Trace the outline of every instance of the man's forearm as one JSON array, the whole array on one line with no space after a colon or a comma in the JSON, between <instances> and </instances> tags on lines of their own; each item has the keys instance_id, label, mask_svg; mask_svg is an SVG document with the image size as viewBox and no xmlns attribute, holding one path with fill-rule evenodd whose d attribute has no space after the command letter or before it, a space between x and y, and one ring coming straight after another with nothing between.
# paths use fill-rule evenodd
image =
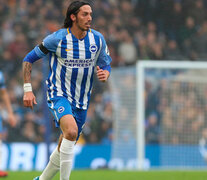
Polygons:
<instances>
[{"instance_id":1,"label":"man's forearm","mask_svg":"<svg viewBox=\"0 0 207 180\"><path fill-rule=\"evenodd\" d=\"M32 67L32 63L28 62L23 62L23 77L24 83L31 83L31 75Z\"/></svg>"}]
</instances>

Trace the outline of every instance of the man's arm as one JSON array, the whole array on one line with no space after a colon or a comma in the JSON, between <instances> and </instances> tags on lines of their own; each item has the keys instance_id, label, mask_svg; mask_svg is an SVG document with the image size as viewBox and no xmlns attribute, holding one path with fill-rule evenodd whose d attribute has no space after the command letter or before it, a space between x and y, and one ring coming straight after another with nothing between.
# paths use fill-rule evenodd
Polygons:
<instances>
[{"instance_id":1,"label":"man's arm","mask_svg":"<svg viewBox=\"0 0 207 180\"><path fill-rule=\"evenodd\" d=\"M101 47L98 57L96 65L97 65L97 75L98 79L102 82L106 82L110 75L111 69L111 68L110 64L112 60L110 56L109 50L106 43L104 38L102 34L99 34L100 38L100 43Z\"/></svg>"},{"instance_id":2,"label":"man's arm","mask_svg":"<svg viewBox=\"0 0 207 180\"><path fill-rule=\"evenodd\" d=\"M25 107L31 107L29 108L33 109L33 104L37 104L35 95L34 95L32 91L31 78L32 67L32 63L25 61L23 63L23 74L24 86L24 90L23 103Z\"/></svg>"},{"instance_id":3,"label":"man's arm","mask_svg":"<svg viewBox=\"0 0 207 180\"><path fill-rule=\"evenodd\" d=\"M37 104L36 99L32 91L31 81L31 77L32 65L33 63L47 55L50 51L52 52L56 52L56 49L59 42L59 39L57 38L57 34L56 32L54 33L49 35L44 39L42 43L34 48L31 52L27 54L23 61L23 70L24 88L24 93L23 102L25 107L31 107L29 108L33 109L33 104ZM61 30L60 34L62 32ZM66 32L67 34L67 31Z\"/></svg>"},{"instance_id":4,"label":"man's arm","mask_svg":"<svg viewBox=\"0 0 207 180\"><path fill-rule=\"evenodd\" d=\"M4 103L6 107L8 114L8 119L11 126L14 127L16 125L17 121L14 115L11 104L8 93L6 89L7 88L3 88L2 90L1 88L1 96Z\"/></svg>"},{"instance_id":5,"label":"man's arm","mask_svg":"<svg viewBox=\"0 0 207 180\"><path fill-rule=\"evenodd\" d=\"M24 83L31 83L31 77L32 67L32 63L28 62L24 61L26 62L23 62L23 77Z\"/></svg>"},{"instance_id":6,"label":"man's arm","mask_svg":"<svg viewBox=\"0 0 207 180\"><path fill-rule=\"evenodd\" d=\"M33 109L33 104L37 104L36 99L36 98L33 93L32 90L31 80L32 64L36 61L45 56L48 52L46 48L44 47L42 43L38 46L37 46L30 52L26 55L23 61L23 76L24 84L23 89L24 87L24 92L23 103L25 107L31 107L29 108Z\"/></svg>"}]
</instances>

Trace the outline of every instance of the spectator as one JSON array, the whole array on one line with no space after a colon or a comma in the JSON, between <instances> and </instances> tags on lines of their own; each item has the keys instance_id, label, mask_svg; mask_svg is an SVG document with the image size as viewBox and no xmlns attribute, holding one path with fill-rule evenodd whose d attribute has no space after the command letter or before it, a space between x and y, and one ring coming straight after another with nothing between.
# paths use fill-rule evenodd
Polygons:
<instances>
[{"instance_id":1,"label":"spectator","mask_svg":"<svg viewBox=\"0 0 207 180\"><path fill-rule=\"evenodd\" d=\"M183 58L183 57L177 45L177 42L174 40L170 40L169 42L168 40L167 48L165 50L165 59L170 60L182 60Z\"/></svg>"},{"instance_id":2,"label":"spectator","mask_svg":"<svg viewBox=\"0 0 207 180\"><path fill-rule=\"evenodd\" d=\"M195 21L195 25L198 26L202 25L202 24L206 18L206 10L204 6L203 0L195 0L194 3L194 4L193 8L189 11L189 15L192 16Z\"/></svg>"},{"instance_id":3,"label":"spectator","mask_svg":"<svg viewBox=\"0 0 207 180\"><path fill-rule=\"evenodd\" d=\"M157 115L154 113L153 113L149 115L146 123L146 131L145 129L146 142L149 144L159 144L160 139L159 135L160 137L160 130L157 118Z\"/></svg>"},{"instance_id":4,"label":"spectator","mask_svg":"<svg viewBox=\"0 0 207 180\"><path fill-rule=\"evenodd\" d=\"M98 0L93 2L96 29L104 34L113 60L111 65L115 67L119 66L134 65L137 60L166 60L196 60L200 59L205 60L207 57L206 49L207 43L207 36L206 3L202 0L185 0L181 1L161 0L148 0L130 1L124 0L120 1L116 0L108 0L104 1ZM10 79L8 87L12 102L16 110L16 115L19 120L19 124L13 132L19 133L19 126L25 123L32 129L32 125L26 121L23 115L24 110L20 107L22 106L19 100L22 94L21 90L22 85L21 78L21 63L20 59L27 53L27 49L31 49L36 44L41 43L41 39L61 26L64 14L69 2L66 0L61 3L57 0L52 1L46 0L38 0L34 1L23 0L17 1L0 1L0 23L1 27L0 34L0 65L8 78ZM106 138L112 137L111 123L107 123L112 120L110 102L109 107L102 96L106 89L102 90L102 84L96 83L94 87L94 95L91 99L93 106L91 114L87 117L91 119L85 126L84 137L87 142L95 143L100 142L108 142ZM42 99L41 83L43 79L39 72L33 72L34 87L40 103ZM163 99L159 92L160 101L154 97L153 104L149 105L150 109L147 113L148 116L154 107L160 107L169 99ZM44 133L44 129L39 121L35 126L38 132ZM170 138L173 143L177 143L181 140L178 136ZM101 136L97 130L104 128L105 136ZM10 135L6 136L8 141L14 140L12 131ZM158 115L158 125L160 122L160 109L156 108ZM159 89L164 93L168 93L164 86ZM42 64L36 64L41 72ZM35 137L36 141L41 141L41 137ZM93 124L96 117L99 123ZM41 119L43 115L38 115L37 119ZM150 99L154 92L149 92ZM164 125L171 124L170 120ZM39 105L36 112L42 107ZM51 15L55 21L51 21ZM179 128L174 132L181 131ZM100 115L101 110L105 112ZM64 9L60 12L58 9ZM20 137L21 140L26 137ZM197 127L199 123L195 123ZM53 141L57 140L53 137ZM94 103L97 103L95 107Z\"/></svg>"},{"instance_id":5,"label":"spectator","mask_svg":"<svg viewBox=\"0 0 207 180\"><path fill-rule=\"evenodd\" d=\"M120 36L121 34L122 40L122 41L119 46L118 49L118 51L120 55L124 60L125 65L131 65L135 63L137 55L135 45L133 44L133 40L131 36L130 36L126 30L122 30Z\"/></svg>"}]
</instances>

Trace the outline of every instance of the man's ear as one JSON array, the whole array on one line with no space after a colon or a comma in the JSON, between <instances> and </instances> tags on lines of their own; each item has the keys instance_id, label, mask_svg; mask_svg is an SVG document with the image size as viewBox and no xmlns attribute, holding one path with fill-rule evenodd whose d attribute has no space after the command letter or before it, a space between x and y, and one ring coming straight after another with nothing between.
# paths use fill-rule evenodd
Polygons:
<instances>
[{"instance_id":1,"label":"man's ear","mask_svg":"<svg viewBox=\"0 0 207 180\"><path fill-rule=\"evenodd\" d=\"M72 21L75 21L76 20L76 16L73 14L71 14L70 17Z\"/></svg>"}]
</instances>

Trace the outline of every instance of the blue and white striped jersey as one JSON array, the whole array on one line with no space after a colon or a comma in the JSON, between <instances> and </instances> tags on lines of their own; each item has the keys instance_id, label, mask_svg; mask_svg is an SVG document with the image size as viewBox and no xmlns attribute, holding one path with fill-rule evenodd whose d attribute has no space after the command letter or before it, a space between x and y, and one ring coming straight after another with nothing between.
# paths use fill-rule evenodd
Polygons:
<instances>
[{"instance_id":1,"label":"blue and white striped jersey","mask_svg":"<svg viewBox=\"0 0 207 180\"><path fill-rule=\"evenodd\" d=\"M69 28L67 29L61 29L48 36L43 40L43 44L50 52L49 62L50 68L48 78L46 81L48 89L48 99L52 98L56 96L63 96L67 98L75 107L82 109L87 109L89 103L92 87L94 70L95 66L104 67L110 65L111 59L106 43L103 36L98 32L94 30L90 29L87 34L83 39L77 39L71 32ZM37 47L35 49L36 54L40 56L42 55L42 51Z\"/></svg>"},{"instance_id":2,"label":"blue and white striped jersey","mask_svg":"<svg viewBox=\"0 0 207 180\"><path fill-rule=\"evenodd\" d=\"M5 81L3 73L0 71L0 89L2 89L6 88L5 83Z\"/></svg>"}]
</instances>

